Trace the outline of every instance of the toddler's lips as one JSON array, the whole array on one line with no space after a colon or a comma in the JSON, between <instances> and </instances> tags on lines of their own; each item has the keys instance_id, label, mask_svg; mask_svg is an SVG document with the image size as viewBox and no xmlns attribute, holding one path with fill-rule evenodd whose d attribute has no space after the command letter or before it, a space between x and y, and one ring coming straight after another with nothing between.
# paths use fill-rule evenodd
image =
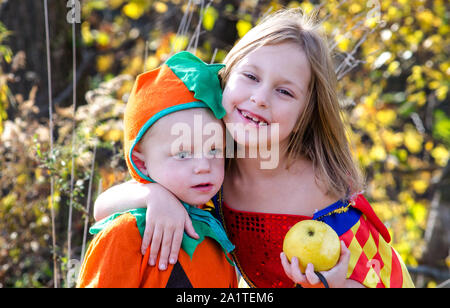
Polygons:
<instances>
[{"instance_id":1,"label":"toddler's lips","mask_svg":"<svg viewBox=\"0 0 450 308\"><path fill-rule=\"evenodd\" d=\"M212 190L214 186L210 183L202 183L191 187L194 189L200 192L208 192Z\"/></svg>"}]
</instances>

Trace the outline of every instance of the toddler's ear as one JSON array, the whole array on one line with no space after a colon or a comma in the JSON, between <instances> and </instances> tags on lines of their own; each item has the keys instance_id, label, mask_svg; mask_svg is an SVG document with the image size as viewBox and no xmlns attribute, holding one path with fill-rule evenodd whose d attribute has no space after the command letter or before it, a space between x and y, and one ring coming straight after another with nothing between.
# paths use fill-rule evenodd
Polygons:
<instances>
[{"instance_id":1,"label":"toddler's ear","mask_svg":"<svg viewBox=\"0 0 450 308\"><path fill-rule=\"evenodd\" d=\"M148 172L145 165L145 158L143 154L136 150L135 149L132 153L132 159L137 168L143 173L148 176Z\"/></svg>"}]
</instances>

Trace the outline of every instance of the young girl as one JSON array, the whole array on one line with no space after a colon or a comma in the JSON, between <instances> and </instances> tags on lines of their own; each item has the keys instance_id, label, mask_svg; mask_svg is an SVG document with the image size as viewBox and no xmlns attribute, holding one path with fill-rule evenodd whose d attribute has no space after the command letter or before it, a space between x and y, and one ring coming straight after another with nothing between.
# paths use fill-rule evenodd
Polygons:
<instances>
[{"instance_id":1,"label":"young girl","mask_svg":"<svg viewBox=\"0 0 450 308\"><path fill-rule=\"evenodd\" d=\"M294 9L280 11L265 18L235 45L224 61L226 67L221 73L224 90L222 103L227 113L224 120L236 144L248 150L255 144L258 150L261 144L277 147L279 155L278 164L269 169L260 168L266 157L259 155L255 158L233 158L229 161L222 190L217 195L216 202L230 239L236 247L234 257L242 275L249 285L259 287L291 287L298 283L305 288L323 286L310 264L304 274L300 272L296 257L290 263L282 252L282 244L285 233L297 222L306 219L322 220L332 226L341 238L341 258L333 269L322 273L331 287L391 287L413 286L404 264L389 244L389 234L360 192L363 186L361 176L352 158L345 132L337 97L334 69L326 42L316 24L299 11ZM174 264L180 244L173 240L184 228L191 237L196 236L184 209L167 191L155 184L142 185L130 182L117 186L100 195L95 204L95 218L99 219L114 212L124 210L123 203L131 207L147 206L147 230L143 242L143 252L152 242L149 263L153 266L161 246L160 269L166 268L165 259ZM242 131L243 127L278 129L277 138L262 140Z\"/></svg>"}]
</instances>

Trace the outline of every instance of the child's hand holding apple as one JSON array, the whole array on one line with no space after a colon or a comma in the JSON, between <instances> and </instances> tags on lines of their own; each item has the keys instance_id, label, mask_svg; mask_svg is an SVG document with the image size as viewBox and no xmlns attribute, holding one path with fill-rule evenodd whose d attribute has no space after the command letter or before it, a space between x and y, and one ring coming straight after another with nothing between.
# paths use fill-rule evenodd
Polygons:
<instances>
[{"instance_id":1,"label":"child's hand holding apple","mask_svg":"<svg viewBox=\"0 0 450 308\"><path fill-rule=\"evenodd\" d=\"M339 237L333 229L323 222L311 220L305 220L296 224L287 232L283 245L283 251L280 256L283 267L287 276L295 282L303 287L323 287L319 275L323 276L330 287L336 288L345 286L349 260L350 256L350 252L343 242L339 241Z\"/></svg>"}]
</instances>

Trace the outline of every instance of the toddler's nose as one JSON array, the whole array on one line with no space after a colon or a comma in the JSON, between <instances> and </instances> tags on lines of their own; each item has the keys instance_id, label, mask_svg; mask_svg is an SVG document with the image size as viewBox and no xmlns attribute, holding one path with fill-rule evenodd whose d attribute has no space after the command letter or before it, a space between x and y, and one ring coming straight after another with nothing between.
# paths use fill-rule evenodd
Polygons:
<instances>
[{"instance_id":1,"label":"toddler's nose","mask_svg":"<svg viewBox=\"0 0 450 308\"><path fill-rule=\"evenodd\" d=\"M209 159L205 158L197 158L199 159L195 159L194 173L197 174L205 173L209 173L210 171L210 163Z\"/></svg>"}]
</instances>

